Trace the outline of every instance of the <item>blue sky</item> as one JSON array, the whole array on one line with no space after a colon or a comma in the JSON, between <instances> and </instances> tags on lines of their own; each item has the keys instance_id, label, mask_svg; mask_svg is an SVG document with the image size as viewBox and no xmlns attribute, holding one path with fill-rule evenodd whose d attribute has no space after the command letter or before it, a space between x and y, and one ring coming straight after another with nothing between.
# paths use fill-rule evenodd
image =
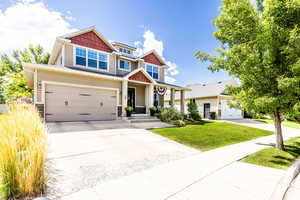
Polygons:
<instances>
[{"instance_id":1,"label":"blue sky","mask_svg":"<svg viewBox=\"0 0 300 200\"><path fill-rule=\"evenodd\" d=\"M62 32L66 30L80 29L94 25L107 39L118 41L133 45L136 41L140 41L140 48L143 48L144 36L146 31L150 31L158 42L158 45L163 45L162 54L165 59L174 63L176 68L173 76L169 73L170 76L176 79L175 83L184 85L191 83L198 83L218 81L228 79L226 72L212 73L207 69L207 64L202 63L195 59L194 54L195 50L201 50L212 53L219 43L213 38L214 27L211 23L214 18L218 16L218 8L221 2L220 0L191 0L187 1L179 0L126 0L87 0L83 1L59 0L45 0L41 1L30 0L16 1L9 0L0 2L0 25L1 23L1 14L4 22L5 17L17 24L30 24L19 29L20 35L24 29L24 35L28 34L42 34L40 29L39 33L34 27L43 27L39 28L48 32L53 32L42 26L40 21L33 19L29 22L19 21L25 18L36 18L41 14L44 21L51 21L59 20L55 23L49 22L49 25ZM27 13L21 13L16 9L10 12L18 12L17 15L26 15L19 18L21 19L14 19L9 12L9 8L14 8L18 6L31 6L33 10ZM35 16L31 13L37 8L33 8L35 4L39 4L50 13L44 15L40 9ZM47 40L52 37L43 38L39 35L37 39L31 41L36 42ZM49 15L54 15L58 13L62 19L54 19ZM2 31L7 33L12 30L0 29L0 36ZM30 31L25 30L30 25ZM16 27L8 27L13 30ZM62 24L56 28L57 24Z\"/></svg>"}]
</instances>

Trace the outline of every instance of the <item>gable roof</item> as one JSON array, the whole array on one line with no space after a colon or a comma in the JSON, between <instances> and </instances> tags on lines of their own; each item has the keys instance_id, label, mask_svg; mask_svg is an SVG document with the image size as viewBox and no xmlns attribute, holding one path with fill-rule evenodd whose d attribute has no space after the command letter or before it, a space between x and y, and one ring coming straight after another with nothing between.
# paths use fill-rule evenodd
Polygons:
<instances>
[{"instance_id":1,"label":"gable roof","mask_svg":"<svg viewBox=\"0 0 300 200\"><path fill-rule=\"evenodd\" d=\"M152 50L144 54L139 57L141 59L143 59L147 56L151 54L154 54L157 59L158 59L161 64L162 65L166 65L165 61L164 60L155 50Z\"/></svg>"},{"instance_id":2,"label":"gable roof","mask_svg":"<svg viewBox=\"0 0 300 200\"><path fill-rule=\"evenodd\" d=\"M110 50L117 51L117 50L100 32L96 31L98 30L93 26L92 27L86 28L72 33L66 34L62 36L60 36L61 38L70 39L70 38L78 36L92 31L93 32L109 47L112 49Z\"/></svg>"},{"instance_id":3,"label":"gable roof","mask_svg":"<svg viewBox=\"0 0 300 200\"><path fill-rule=\"evenodd\" d=\"M186 87L190 89L190 91L186 92L185 97L187 99L201 98L217 96L222 95L227 95L224 93L227 86L228 85L238 85L237 81L233 80L225 80L227 81L222 81L204 84L193 84ZM168 94L165 99L165 100L169 100L170 98L170 94ZM175 99L180 99L179 94L176 94Z\"/></svg>"},{"instance_id":4,"label":"gable roof","mask_svg":"<svg viewBox=\"0 0 300 200\"><path fill-rule=\"evenodd\" d=\"M128 80L130 77L139 72L142 72L147 78L148 79L153 83L155 84L156 82L145 70L144 68L138 68L134 70L129 73L125 76L123 77Z\"/></svg>"}]
</instances>

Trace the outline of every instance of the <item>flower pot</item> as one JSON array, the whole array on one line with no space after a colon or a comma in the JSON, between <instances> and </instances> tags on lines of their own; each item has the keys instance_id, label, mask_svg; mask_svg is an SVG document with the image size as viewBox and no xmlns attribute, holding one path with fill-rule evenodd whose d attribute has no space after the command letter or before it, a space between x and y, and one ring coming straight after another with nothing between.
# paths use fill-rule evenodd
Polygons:
<instances>
[{"instance_id":1,"label":"flower pot","mask_svg":"<svg viewBox=\"0 0 300 200\"><path fill-rule=\"evenodd\" d=\"M131 117L132 113L132 111L128 111L127 109L126 114L126 116L129 117Z\"/></svg>"},{"instance_id":2,"label":"flower pot","mask_svg":"<svg viewBox=\"0 0 300 200\"><path fill-rule=\"evenodd\" d=\"M156 112L157 111L151 110L150 110L150 116L154 116Z\"/></svg>"}]
</instances>

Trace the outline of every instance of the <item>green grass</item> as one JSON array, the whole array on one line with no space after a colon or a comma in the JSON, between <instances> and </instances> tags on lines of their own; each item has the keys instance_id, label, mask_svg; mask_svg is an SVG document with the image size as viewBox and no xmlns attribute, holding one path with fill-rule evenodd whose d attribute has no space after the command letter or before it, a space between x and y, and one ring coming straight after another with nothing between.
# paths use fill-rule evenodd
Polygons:
<instances>
[{"instance_id":1,"label":"green grass","mask_svg":"<svg viewBox=\"0 0 300 200\"><path fill-rule=\"evenodd\" d=\"M288 127L300 129L300 124L294 121L286 120L282 122L282 125ZM255 119L256 121L270 124L274 124L273 120L271 119Z\"/></svg>"},{"instance_id":2,"label":"green grass","mask_svg":"<svg viewBox=\"0 0 300 200\"><path fill-rule=\"evenodd\" d=\"M269 167L280 169L288 169L295 161L300 155L300 137L296 137L286 141L285 143L285 147L286 151L281 151L273 147L267 148L250 155L242 160L244 162Z\"/></svg>"},{"instance_id":3,"label":"green grass","mask_svg":"<svg viewBox=\"0 0 300 200\"><path fill-rule=\"evenodd\" d=\"M153 129L152 132L171 139L180 143L193 147L202 151L205 151L220 147L237 143L257 138L263 136L267 136L273 134L272 132L240 125L230 123L220 122L203 121L201 124L192 124L185 127L178 128L178 127L173 128L169 128Z\"/></svg>"}]
</instances>

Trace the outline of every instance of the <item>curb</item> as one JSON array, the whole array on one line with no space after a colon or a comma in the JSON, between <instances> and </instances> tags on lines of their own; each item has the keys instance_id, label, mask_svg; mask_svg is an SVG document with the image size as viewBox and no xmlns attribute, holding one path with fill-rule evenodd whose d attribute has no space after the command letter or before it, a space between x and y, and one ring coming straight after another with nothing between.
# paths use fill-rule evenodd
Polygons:
<instances>
[{"instance_id":1,"label":"curb","mask_svg":"<svg viewBox=\"0 0 300 200\"><path fill-rule=\"evenodd\" d=\"M300 172L300 159L297 159L295 163L288 169L285 175L279 182L273 192L269 200L283 200L286 193L290 186L290 185Z\"/></svg>"}]
</instances>

